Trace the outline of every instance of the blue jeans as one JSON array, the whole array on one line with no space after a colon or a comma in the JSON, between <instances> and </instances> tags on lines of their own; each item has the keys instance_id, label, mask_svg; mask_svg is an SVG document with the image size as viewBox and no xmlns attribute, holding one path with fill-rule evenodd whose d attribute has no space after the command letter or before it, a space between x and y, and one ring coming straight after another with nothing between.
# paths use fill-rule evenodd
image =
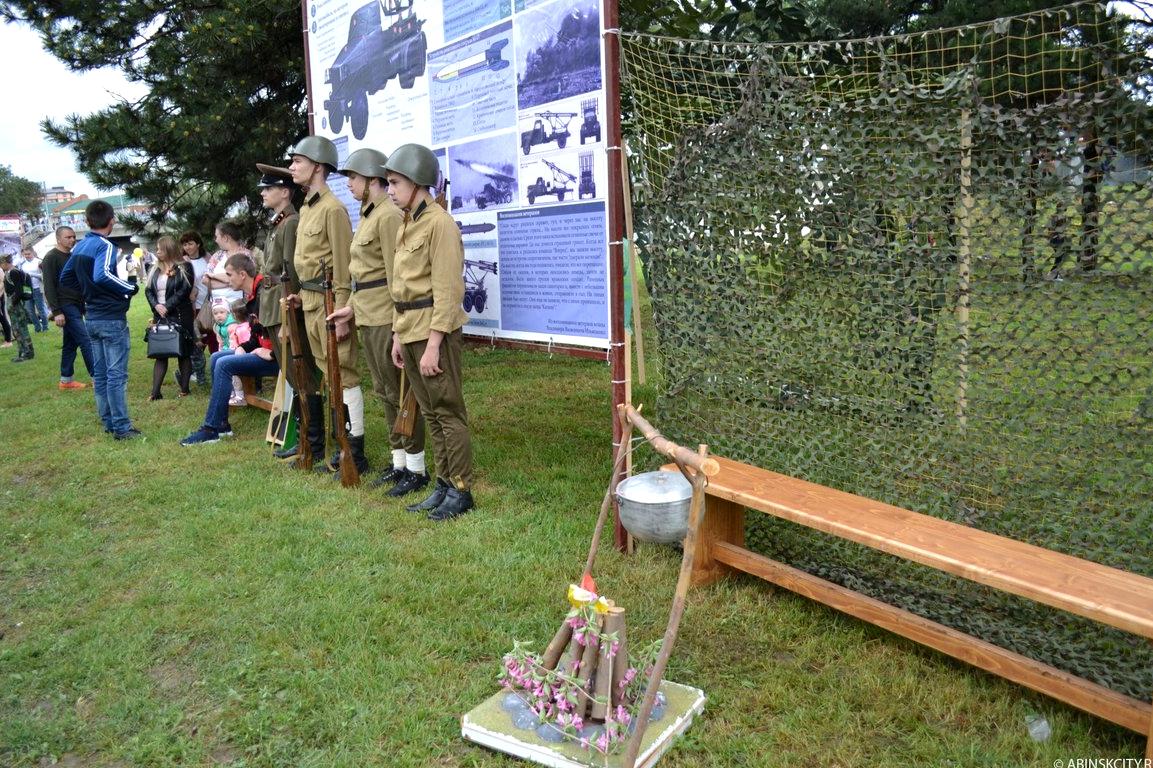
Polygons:
<instances>
[{"instance_id":1,"label":"blue jeans","mask_svg":"<svg viewBox=\"0 0 1153 768\"><path fill-rule=\"evenodd\" d=\"M45 299L42 289L33 287L33 297L30 303L29 310L29 316L32 321L36 331L41 332L47 330L49 316L50 312Z\"/></svg>"},{"instance_id":2,"label":"blue jeans","mask_svg":"<svg viewBox=\"0 0 1153 768\"><path fill-rule=\"evenodd\" d=\"M63 342L60 367L61 380L71 380L74 374L74 367L77 351L81 353L86 368L90 376L93 376L94 367L91 341L80 306L73 304L63 304L60 308L60 312L65 318L65 324L63 328Z\"/></svg>"},{"instance_id":3,"label":"blue jeans","mask_svg":"<svg viewBox=\"0 0 1153 768\"><path fill-rule=\"evenodd\" d=\"M88 319L87 328L91 342L93 384L98 414L106 430L120 435L133 427L128 414L126 392L127 388L130 336L126 319L106 320Z\"/></svg>"},{"instance_id":4,"label":"blue jeans","mask_svg":"<svg viewBox=\"0 0 1153 768\"><path fill-rule=\"evenodd\" d=\"M236 354L231 350L223 350L212 354L209 360L208 367L212 374L212 388L204 422L205 426L222 431L228 424L228 402L232 392L232 376L270 377L279 374L279 366L274 360L265 360L255 353Z\"/></svg>"}]
</instances>

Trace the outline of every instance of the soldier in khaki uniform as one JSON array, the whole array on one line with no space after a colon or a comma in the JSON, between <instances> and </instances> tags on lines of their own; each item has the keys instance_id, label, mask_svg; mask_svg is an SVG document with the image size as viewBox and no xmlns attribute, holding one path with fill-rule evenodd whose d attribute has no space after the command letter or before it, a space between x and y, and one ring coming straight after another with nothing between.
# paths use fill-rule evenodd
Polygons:
<instances>
[{"instance_id":1,"label":"soldier in khaki uniform","mask_svg":"<svg viewBox=\"0 0 1153 768\"><path fill-rule=\"evenodd\" d=\"M350 154L339 172L348 177L351 193L362 203L361 218L350 249L351 297L348 305L329 317L337 321L338 333L353 320L359 329L361 346L372 378L374 391L383 400L386 424L390 430L392 465L371 482L374 487L393 484L387 495L397 497L415 492L427 486L429 479L425 465L423 420L417 419L412 437L391 433L399 407L400 370L392 363L391 354L394 307L388 284L397 236L404 216L388 196L384 181L386 156L377 150L362 148Z\"/></svg>"},{"instance_id":2,"label":"soldier in khaki uniform","mask_svg":"<svg viewBox=\"0 0 1153 768\"><path fill-rule=\"evenodd\" d=\"M405 212L389 284L395 307L392 356L395 365L405 368L431 434L438 478L434 490L424 501L407 507L411 511L427 511L429 519L438 521L450 519L473 509L471 439L462 387L462 329L467 317L462 307L464 251L460 232L451 216L435 202L428 189L437 183L439 164L430 149L413 143L396 148L385 165L391 199Z\"/></svg>"},{"instance_id":3,"label":"soldier in khaki uniform","mask_svg":"<svg viewBox=\"0 0 1153 768\"><path fill-rule=\"evenodd\" d=\"M259 317L273 341L273 357L298 396L293 402L294 418L298 419L298 410L306 393L318 391L319 372L312 366L311 374L304 383L295 381L296 371L285 354L283 334L281 332L283 299L286 294L285 284L297 285L299 281L293 262L299 216L292 202L293 196L298 188L289 169L258 163L256 167L263 174L258 184L263 204L273 215L265 243L262 270L262 291L260 295ZM287 459L296 456L297 446L273 452L277 458ZM299 307L288 311L300 313ZM306 351L308 356L311 363L311 351Z\"/></svg>"},{"instance_id":4,"label":"soldier in khaki uniform","mask_svg":"<svg viewBox=\"0 0 1153 768\"><path fill-rule=\"evenodd\" d=\"M305 201L300 214L293 262L301 282L301 294L288 297L288 303L294 307L298 302L303 310L306 333L317 367L327 377L326 351L328 342L324 309L325 269L331 267L333 276L334 308L339 309L348 304L350 293L349 255L352 233L350 218L342 203L333 195L326 182L328 175L336 170L338 159L336 147L327 138L310 136L299 141L290 152L291 158L289 169L296 184L307 187ZM337 336L347 431L353 458L359 471L363 474L369 468L364 453L364 403L357 367L357 346L355 338L345 326L343 335L338 328ZM309 429L308 438L313 456L325 456L325 423L323 406L319 394L308 397ZM331 470L333 462L320 462L318 469ZM330 392L330 399L335 401L337 396Z\"/></svg>"}]
</instances>

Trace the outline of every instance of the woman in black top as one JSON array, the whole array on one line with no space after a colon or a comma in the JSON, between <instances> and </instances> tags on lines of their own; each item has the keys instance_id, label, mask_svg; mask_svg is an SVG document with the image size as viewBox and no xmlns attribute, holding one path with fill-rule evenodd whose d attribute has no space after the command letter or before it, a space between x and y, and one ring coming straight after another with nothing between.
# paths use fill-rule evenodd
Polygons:
<instances>
[{"instance_id":1,"label":"woman in black top","mask_svg":"<svg viewBox=\"0 0 1153 768\"><path fill-rule=\"evenodd\" d=\"M191 353L194 345L193 326L194 313L192 296L194 279L192 267L183 260L181 249L174 238L165 235L157 243L157 262L149 277L145 293L153 315L153 324L163 322L176 324L181 340L178 360L179 370L177 378L181 396L189 395L189 381L191 373ZM162 399L161 387L168 370L168 358L156 358L154 364L152 392L149 400Z\"/></svg>"}]
</instances>

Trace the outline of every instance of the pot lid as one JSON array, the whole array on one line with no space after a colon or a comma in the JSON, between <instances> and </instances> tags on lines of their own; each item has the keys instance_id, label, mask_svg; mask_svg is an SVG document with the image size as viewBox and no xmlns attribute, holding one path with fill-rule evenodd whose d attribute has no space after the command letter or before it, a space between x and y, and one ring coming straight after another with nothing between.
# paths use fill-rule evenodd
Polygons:
<instances>
[{"instance_id":1,"label":"pot lid","mask_svg":"<svg viewBox=\"0 0 1153 768\"><path fill-rule=\"evenodd\" d=\"M617 493L622 499L639 503L653 504L683 501L689 499L692 494L692 485L679 472L661 471L653 471L628 477L617 485Z\"/></svg>"}]
</instances>

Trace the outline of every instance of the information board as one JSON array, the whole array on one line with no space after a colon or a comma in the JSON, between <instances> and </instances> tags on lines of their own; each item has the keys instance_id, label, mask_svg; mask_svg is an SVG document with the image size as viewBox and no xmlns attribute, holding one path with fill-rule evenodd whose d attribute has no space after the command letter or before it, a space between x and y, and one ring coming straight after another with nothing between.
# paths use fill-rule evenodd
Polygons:
<instances>
[{"instance_id":1,"label":"information board","mask_svg":"<svg viewBox=\"0 0 1153 768\"><path fill-rule=\"evenodd\" d=\"M556 344L606 348L610 340L605 76L601 10L598 0L369 0L305 0L313 132L334 140L342 161L351 151L368 146L386 153L410 141L434 148L448 182L447 202L465 243L465 334ZM333 177L329 183L357 223L360 209L341 178Z\"/></svg>"}]
</instances>

